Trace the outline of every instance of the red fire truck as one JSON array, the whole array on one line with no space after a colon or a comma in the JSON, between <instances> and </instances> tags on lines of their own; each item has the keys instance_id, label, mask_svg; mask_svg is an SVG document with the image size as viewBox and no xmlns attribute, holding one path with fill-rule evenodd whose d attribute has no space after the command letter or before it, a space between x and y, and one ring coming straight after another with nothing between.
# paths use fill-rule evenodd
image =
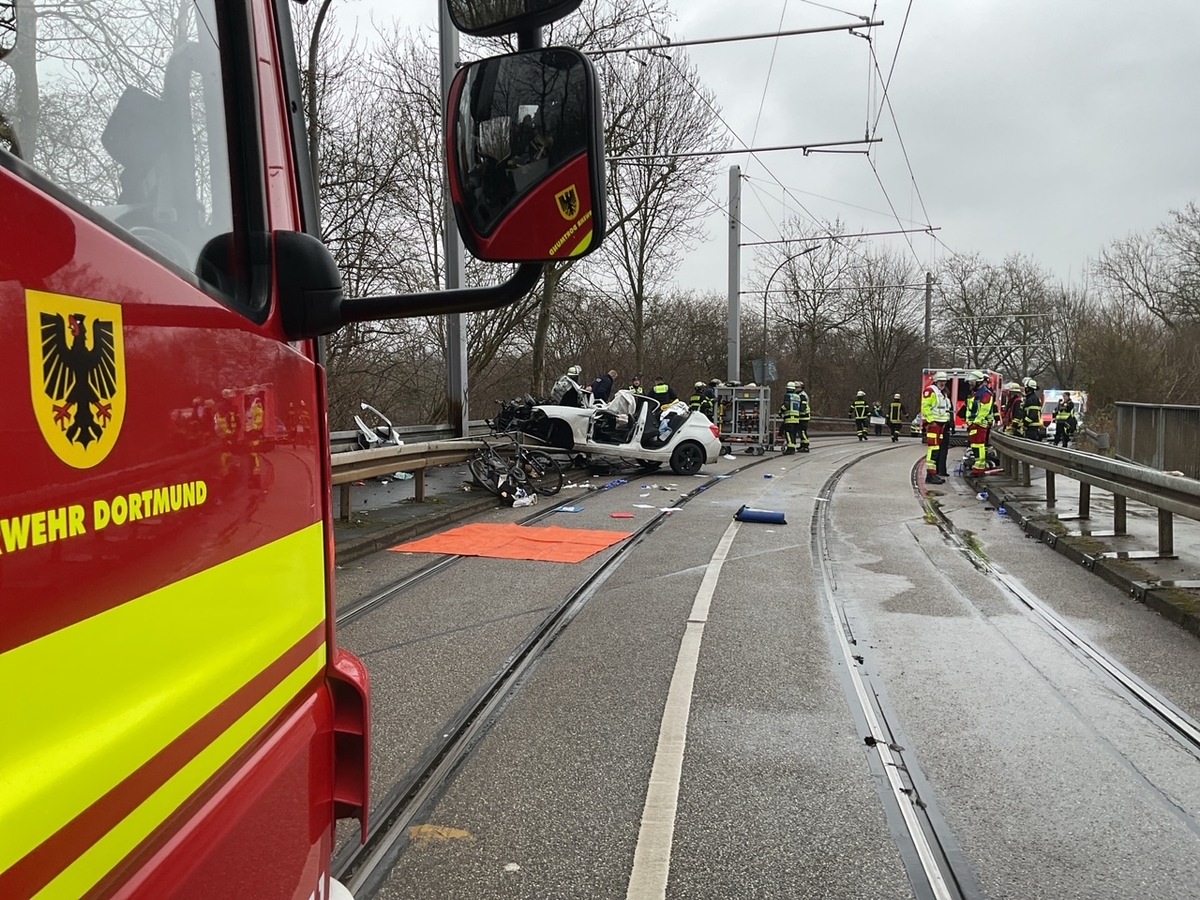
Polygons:
<instances>
[{"instance_id":1,"label":"red fire truck","mask_svg":"<svg viewBox=\"0 0 1200 900\"><path fill-rule=\"evenodd\" d=\"M574 9L581 0L505 4L449 0L456 25L472 34L516 33L524 51L459 69L447 103L446 144L456 214L467 245L480 258L521 264L503 285L415 295L347 299L333 258L320 239L288 0L94 0L68 8L40 0L0 0L0 373L13 390L0 423L0 676L5 698L0 744L0 897L319 898L345 895L328 873L336 818L366 819L369 758L368 683L363 664L338 647L333 625L331 488L320 337L350 322L496 308L528 292L546 261L585 253L603 238L603 169L595 69L574 49L540 49L539 27ZM513 155L519 112L554 138L550 155L524 162Z\"/></svg>"}]
</instances>

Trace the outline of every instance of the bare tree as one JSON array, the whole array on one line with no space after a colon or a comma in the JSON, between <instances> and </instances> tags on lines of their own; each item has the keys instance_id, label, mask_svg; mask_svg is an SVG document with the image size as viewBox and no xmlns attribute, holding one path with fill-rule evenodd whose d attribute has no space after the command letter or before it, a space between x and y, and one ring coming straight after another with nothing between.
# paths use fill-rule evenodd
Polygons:
<instances>
[{"instance_id":1,"label":"bare tree","mask_svg":"<svg viewBox=\"0 0 1200 900\"><path fill-rule=\"evenodd\" d=\"M912 286L916 282L917 272L909 258L886 252L868 252L864 261L852 273L851 306L855 314L854 327L859 348L860 371L866 376L861 382L874 399L882 400L890 386L911 384L923 353L923 293Z\"/></svg>"},{"instance_id":2,"label":"bare tree","mask_svg":"<svg viewBox=\"0 0 1200 900\"><path fill-rule=\"evenodd\" d=\"M1171 210L1169 222L1158 226L1151 235L1137 234L1115 241L1103 250L1094 268L1095 274L1109 292L1134 299L1169 328L1200 320L1200 210L1193 201L1180 210Z\"/></svg>"},{"instance_id":3,"label":"bare tree","mask_svg":"<svg viewBox=\"0 0 1200 900\"><path fill-rule=\"evenodd\" d=\"M771 318L782 323L784 338L792 349L791 365L810 386L833 378L833 368L827 365L837 355L830 353L832 336L850 326L855 317L850 291L854 271L861 263L861 239L845 235L844 223L834 222L822 227L792 219L781 229L788 242L769 251L755 279L767 295L765 303Z\"/></svg>"},{"instance_id":4,"label":"bare tree","mask_svg":"<svg viewBox=\"0 0 1200 900\"><path fill-rule=\"evenodd\" d=\"M608 57L603 67L606 80L606 146L615 160L609 167L608 202L612 220L606 245L601 251L601 263L616 286L613 313L623 322L633 343L638 369L645 369L647 310L660 286L671 281L684 253L700 241L702 221L709 211L708 189L714 177L713 158L681 155L715 145L718 136L714 97L700 85L696 70L678 50L674 59L653 55Z\"/></svg>"}]
</instances>

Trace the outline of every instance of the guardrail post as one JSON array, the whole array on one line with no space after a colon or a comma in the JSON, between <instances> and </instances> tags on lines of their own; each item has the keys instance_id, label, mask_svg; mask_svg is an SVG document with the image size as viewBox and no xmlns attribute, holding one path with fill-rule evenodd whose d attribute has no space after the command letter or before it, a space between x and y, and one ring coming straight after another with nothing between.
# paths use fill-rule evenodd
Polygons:
<instances>
[{"instance_id":1,"label":"guardrail post","mask_svg":"<svg viewBox=\"0 0 1200 900\"><path fill-rule=\"evenodd\" d=\"M1028 462L1020 461L1018 463L1018 468L1021 474L1020 483L1023 487L1031 487L1031 476L1032 466Z\"/></svg>"},{"instance_id":2,"label":"guardrail post","mask_svg":"<svg viewBox=\"0 0 1200 900\"><path fill-rule=\"evenodd\" d=\"M1090 491L1091 485L1081 481L1079 487L1079 508L1078 517L1081 519L1090 519Z\"/></svg>"},{"instance_id":3,"label":"guardrail post","mask_svg":"<svg viewBox=\"0 0 1200 900\"><path fill-rule=\"evenodd\" d=\"M1158 528L1159 556L1169 558L1174 556L1173 543L1173 515L1169 510L1158 509Z\"/></svg>"},{"instance_id":4,"label":"guardrail post","mask_svg":"<svg viewBox=\"0 0 1200 900\"><path fill-rule=\"evenodd\" d=\"M1114 534L1119 535L1123 535L1127 533L1126 511L1126 502L1127 498L1123 495L1117 494L1113 494L1114 510Z\"/></svg>"},{"instance_id":5,"label":"guardrail post","mask_svg":"<svg viewBox=\"0 0 1200 900\"><path fill-rule=\"evenodd\" d=\"M416 503L423 503L425 500L425 468L417 470L414 474L414 498Z\"/></svg>"},{"instance_id":6,"label":"guardrail post","mask_svg":"<svg viewBox=\"0 0 1200 900\"><path fill-rule=\"evenodd\" d=\"M1047 469L1045 473L1046 495L1046 505L1051 507L1056 505L1055 477L1055 473Z\"/></svg>"}]
</instances>

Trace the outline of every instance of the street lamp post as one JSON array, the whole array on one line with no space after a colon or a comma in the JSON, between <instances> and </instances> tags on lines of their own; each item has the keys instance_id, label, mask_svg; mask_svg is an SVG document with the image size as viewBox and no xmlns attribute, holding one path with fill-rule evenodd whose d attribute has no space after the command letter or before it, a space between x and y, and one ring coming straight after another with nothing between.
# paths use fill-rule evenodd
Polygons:
<instances>
[{"instance_id":1,"label":"street lamp post","mask_svg":"<svg viewBox=\"0 0 1200 900\"><path fill-rule=\"evenodd\" d=\"M785 257L776 267L768 278L763 294L763 343L762 376L763 381L767 382L768 309L768 299L771 285L775 277L786 264L818 249L822 244L816 244L803 250Z\"/></svg>"}]
</instances>

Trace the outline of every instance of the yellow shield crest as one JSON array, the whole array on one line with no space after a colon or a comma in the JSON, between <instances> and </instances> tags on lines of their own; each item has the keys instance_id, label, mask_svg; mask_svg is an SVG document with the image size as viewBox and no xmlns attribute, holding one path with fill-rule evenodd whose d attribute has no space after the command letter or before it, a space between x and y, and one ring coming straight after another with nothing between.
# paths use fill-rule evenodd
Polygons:
<instances>
[{"instance_id":1,"label":"yellow shield crest","mask_svg":"<svg viewBox=\"0 0 1200 900\"><path fill-rule=\"evenodd\" d=\"M557 203L558 209L563 218L569 221L574 219L578 216L580 207L578 193L575 185L573 184L555 195Z\"/></svg>"},{"instance_id":2,"label":"yellow shield crest","mask_svg":"<svg viewBox=\"0 0 1200 900\"><path fill-rule=\"evenodd\" d=\"M126 395L122 308L120 304L27 290L26 295L31 401L37 422L49 447L62 461L77 469L89 469L103 461L114 447L122 427L126 406Z\"/></svg>"}]
</instances>

